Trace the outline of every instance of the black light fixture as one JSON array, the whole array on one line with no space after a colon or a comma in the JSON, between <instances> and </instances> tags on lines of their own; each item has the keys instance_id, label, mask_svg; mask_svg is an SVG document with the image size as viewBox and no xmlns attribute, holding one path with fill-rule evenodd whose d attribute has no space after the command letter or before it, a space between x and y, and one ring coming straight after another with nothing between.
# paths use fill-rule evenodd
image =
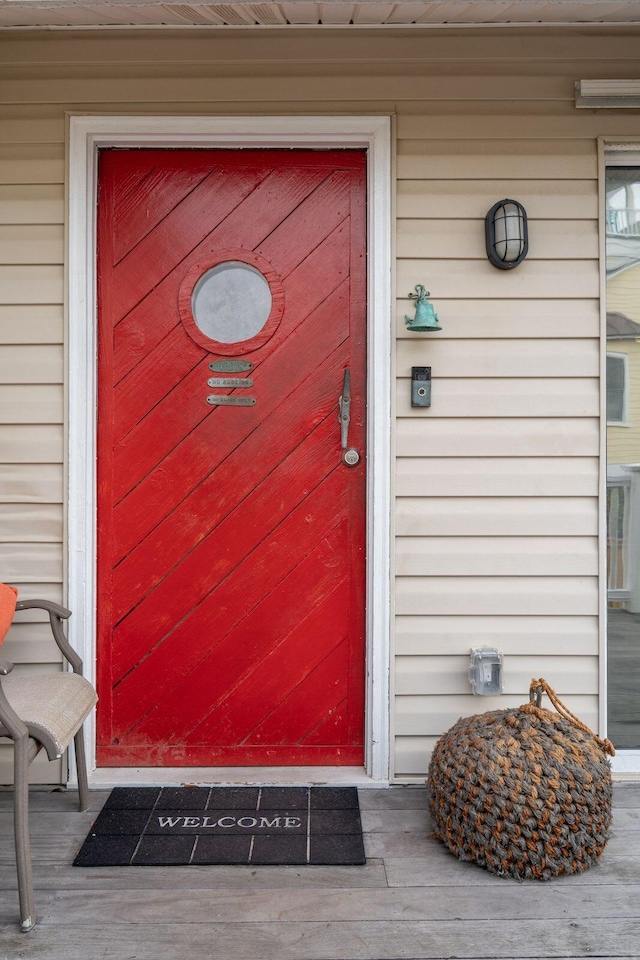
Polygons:
<instances>
[{"instance_id":1,"label":"black light fixture","mask_svg":"<svg viewBox=\"0 0 640 960\"><path fill-rule=\"evenodd\" d=\"M499 269L511 269L518 265L526 257L528 250L528 239L527 216L525 209L519 202L511 199L503 199L494 204L487 214L485 220L486 248L489 261Z\"/></svg>"}]
</instances>

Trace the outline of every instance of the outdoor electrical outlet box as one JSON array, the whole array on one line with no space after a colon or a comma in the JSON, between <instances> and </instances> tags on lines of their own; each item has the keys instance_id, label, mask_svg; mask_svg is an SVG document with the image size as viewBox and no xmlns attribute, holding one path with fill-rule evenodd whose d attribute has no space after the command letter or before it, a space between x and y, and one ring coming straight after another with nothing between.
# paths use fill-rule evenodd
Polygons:
<instances>
[{"instance_id":1,"label":"outdoor electrical outlet box","mask_svg":"<svg viewBox=\"0 0 640 960\"><path fill-rule=\"evenodd\" d=\"M431 367L419 367L413 366L411 380L411 403L412 407L429 407L431 404Z\"/></svg>"},{"instance_id":2,"label":"outdoor electrical outlet box","mask_svg":"<svg viewBox=\"0 0 640 960\"><path fill-rule=\"evenodd\" d=\"M469 679L471 683L474 695L494 696L502 693L503 685L502 671L503 655L495 648L482 647L484 648L472 648L469 672Z\"/></svg>"}]
</instances>

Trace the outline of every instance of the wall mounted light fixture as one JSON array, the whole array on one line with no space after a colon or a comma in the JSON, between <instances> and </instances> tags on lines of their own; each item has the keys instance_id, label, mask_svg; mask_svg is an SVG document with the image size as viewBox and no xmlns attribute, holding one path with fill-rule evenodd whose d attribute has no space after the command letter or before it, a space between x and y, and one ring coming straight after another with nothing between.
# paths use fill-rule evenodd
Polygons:
<instances>
[{"instance_id":1,"label":"wall mounted light fixture","mask_svg":"<svg viewBox=\"0 0 640 960\"><path fill-rule=\"evenodd\" d=\"M503 199L492 206L485 218L486 251L489 261L495 266L501 269L511 269L518 265L526 257L528 250L528 238L527 215L523 206L517 201L509 199Z\"/></svg>"}]
</instances>

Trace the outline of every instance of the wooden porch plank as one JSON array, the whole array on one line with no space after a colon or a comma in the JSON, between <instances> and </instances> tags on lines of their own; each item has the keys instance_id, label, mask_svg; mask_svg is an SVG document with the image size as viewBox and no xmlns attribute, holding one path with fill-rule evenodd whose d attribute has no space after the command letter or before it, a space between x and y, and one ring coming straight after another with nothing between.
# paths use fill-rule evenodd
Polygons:
<instances>
[{"instance_id":1,"label":"wooden porch plank","mask_svg":"<svg viewBox=\"0 0 640 960\"><path fill-rule=\"evenodd\" d=\"M77 792L59 787L31 788L29 804L30 810L34 813L42 811L43 813L61 815L72 813L79 814ZM100 811L111 791L107 790L91 790L90 795L90 803L89 810L93 812L94 816ZM0 813L13 811L13 791L11 787L0 788ZM47 629L50 629L47 620Z\"/></svg>"},{"instance_id":2,"label":"wooden porch plank","mask_svg":"<svg viewBox=\"0 0 640 960\"><path fill-rule=\"evenodd\" d=\"M434 851L445 850L429 834L426 830L404 830L401 822L396 832L385 832L365 833L365 850L367 857L388 858L423 856L428 859L434 855ZM640 834L636 832L619 831L611 836L601 860L629 856L640 857Z\"/></svg>"},{"instance_id":3,"label":"wooden porch plank","mask_svg":"<svg viewBox=\"0 0 640 960\"><path fill-rule=\"evenodd\" d=\"M434 847L424 856L384 857L384 863L389 887L420 887L425 891L424 896L430 896L432 888L444 887L450 891L459 886L471 889L479 886L485 888L499 885L505 890L505 881L472 863L460 862L443 847ZM560 884L568 884L576 888L587 886L598 887L598 895L609 899L618 886L638 883L638 862L635 856L611 857L607 848L598 865L583 873L552 881L549 889L558 889ZM530 894L537 896L543 885L533 887L529 884L527 888ZM470 897L476 893L466 893Z\"/></svg>"},{"instance_id":4,"label":"wooden porch plank","mask_svg":"<svg viewBox=\"0 0 640 960\"><path fill-rule=\"evenodd\" d=\"M417 787L409 786L395 788L387 790L362 790L359 794L361 812L372 810L409 810L426 808L426 790L423 786Z\"/></svg>"},{"instance_id":5,"label":"wooden porch plank","mask_svg":"<svg viewBox=\"0 0 640 960\"><path fill-rule=\"evenodd\" d=\"M71 858L66 858L63 863L49 863L34 861L34 883L37 891L80 891L84 897L88 888L101 892L116 891L126 900L140 891L189 891L204 890L211 899L215 891L262 890L267 891L300 889L325 890L358 888L369 889L387 887L384 866L381 860L370 858L365 865L357 868L346 866L309 866L302 870L298 867L261 867L259 871L252 866L191 866L166 868L162 867L147 867L128 870L125 879L122 867L93 868L89 871L71 866ZM16 895L15 872L12 861L0 868L0 891L4 891L0 897L0 910L7 901L11 909ZM78 837L78 848L82 840Z\"/></svg>"},{"instance_id":6,"label":"wooden porch plank","mask_svg":"<svg viewBox=\"0 0 640 960\"><path fill-rule=\"evenodd\" d=\"M135 923L135 960L184 960L184 956L226 958L230 960L353 960L432 960L448 956L478 960L521 960L532 956L532 946L538 957L584 956L583 945L588 943L595 956L611 956L611 945L615 944L615 957L636 957L640 921L623 918L587 920L578 923L568 920L506 920L497 924L493 921L418 921L266 923L191 922L187 917L183 923ZM5 924L0 930L9 954L19 948L21 957L45 956L41 948L46 942L48 956L63 960L86 960L89 941L93 956L131 957L131 925L108 923L90 924L88 929L66 925L37 928L28 940Z\"/></svg>"},{"instance_id":7,"label":"wooden porch plank","mask_svg":"<svg viewBox=\"0 0 640 960\"><path fill-rule=\"evenodd\" d=\"M623 808L629 807L632 808L640 808L640 782L623 782L621 783L614 783L614 807L617 813Z\"/></svg>"},{"instance_id":8,"label":"wooden porch plank","mask_svg":"<svg viewBox=\"0 0 640 960\"><path fill-rule=\"evenodd\" d=\"M337 888L319 891L314 889L244 890L171 889L136 890L135 898L126 896L127 884L123 883L122 890L96 890L89 884L85 890L61 891L50 890L39 896L39 911L51 925L116 923L127 924L155 922L161 915L167 923L181 923L186 915L194 925L224 919L225 924L267 923L278 921L287 923L393 921L403 918L409 921L465 921L535 919L543 916L550 921L572 918L583 919L637 917L640 898L640 884L629 884L609 894L606 889L594 886L586 896L584 887L577 888L568 883L558 884L518 883L502 879L478 896L471 896L465 887L430 888L428 898L420 888Z\"/></svg>"}]
</instances>

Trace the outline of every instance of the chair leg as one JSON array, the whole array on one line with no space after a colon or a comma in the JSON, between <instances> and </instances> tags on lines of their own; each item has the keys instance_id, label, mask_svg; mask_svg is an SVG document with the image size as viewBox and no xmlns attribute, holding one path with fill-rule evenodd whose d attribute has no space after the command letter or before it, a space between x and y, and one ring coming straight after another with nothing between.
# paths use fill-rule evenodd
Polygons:
<instances>
[{"instance_id":1,"label":"chair leg","mask_svg":"<svg viewBox=\"0 0 640 960\"><path fill-rule=\"evenodd\" d=\"M82 725L75 735L74 742L79 798L79 807L80 811L86 810L89 806L90 800L89 795L87 767Z\"/></svg>"},{"instance_id":2,"label":"chair leg","mask_svg":"<svg viewBox=\"0 0 640 960\"><path fill-rule=\"evenodd\" d=\"M32 873L29 828L29 737L20 737L14 741L14 823L16 860L21 920L20 925L22 932L28 932L36 923Z\"/></svg>"}]
</instances>

